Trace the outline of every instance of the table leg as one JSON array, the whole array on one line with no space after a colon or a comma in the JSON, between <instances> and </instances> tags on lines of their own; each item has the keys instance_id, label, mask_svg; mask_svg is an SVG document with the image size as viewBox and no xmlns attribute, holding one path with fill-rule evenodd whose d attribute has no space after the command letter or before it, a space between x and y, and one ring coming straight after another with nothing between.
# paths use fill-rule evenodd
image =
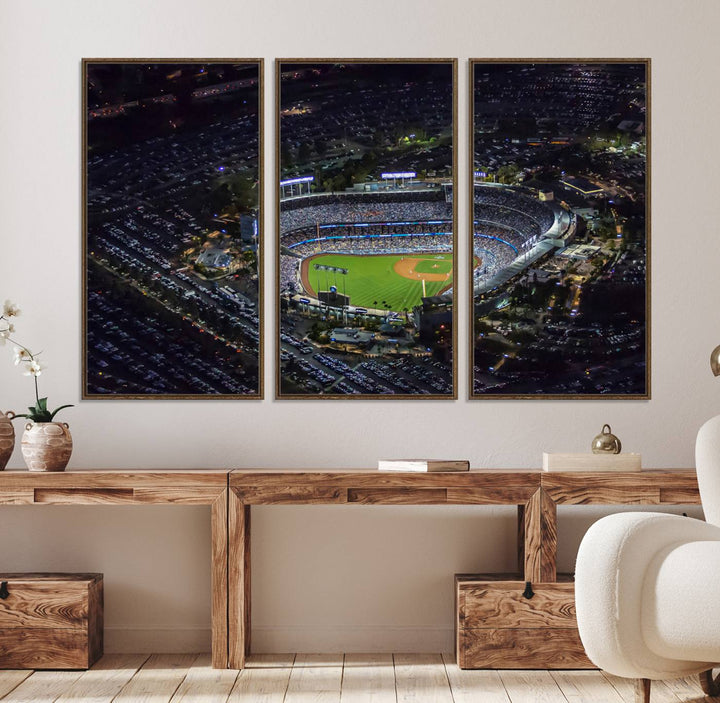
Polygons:
<instances>
[{"instance_id":1,"label":"table leg","mask_svg":"<svg viewBox=\"0 0 720 703\"><path fill-rule=\"evenodd\" d=\"M250 612L250 588L251 584L250 565L250 506L244 503L233 489L230 489L229 498L228 543L228 664L229 668L242 669L245 665L246 658L250 651L250 627L251 623Z\"/></svg>"},{"instance_id":2,"label":"table leg","mask_svg":"<svg viewBox=\"0 0 720 703\"><path fill-rule=\"evenodd\" d=\"M557 506L550 496L540 487L525 505L519 506L518 513L519 528L518 533L518 544L520 569L524 574L524 580L534 582L554 582L556 578L557 532Z\"/></svg>"},{"instance_id":3,"label":"table leg","mask_svg":"<svg viewBox=\"0 0 720 703\"><path fill-rule=\"evenodd\" d=\"M214 501L211 506L211 521L212 595L211 613L212 641L212 668L228 668L228 634L227 630L228 620L227 606L228 600L227 585L227 576L228 558L227 509L228 491L224 490Z\"/></svg>"}]
</instances>

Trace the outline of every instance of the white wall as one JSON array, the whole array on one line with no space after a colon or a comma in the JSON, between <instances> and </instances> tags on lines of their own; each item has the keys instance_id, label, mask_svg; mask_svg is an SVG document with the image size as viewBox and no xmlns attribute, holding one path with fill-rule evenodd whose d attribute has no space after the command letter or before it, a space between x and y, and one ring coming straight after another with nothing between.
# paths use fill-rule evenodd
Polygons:
<instances>
[{"instance_id":1,"label":"white wall","mask_svg":"<svg viewBox=\"0 0 720 703\"><path fill-rule=\"evenodd\" d=\"M76 439L72 467L373 467L379 456L448 455L467 457L478 467L537 467L543 450L583 451L605 421L610 423L628 451L642 452L649 467L691 467L695 430L720 407L720 389L708 372L708 352L720 341L717 218L719 7L715 0L680 3L649 0L515 0L503 2L471 0L311 0L153 0L0 0L0 301L9 296L23 307L17 337L44 351L49 368L40 381L52 404L77 403L64 414ZM273 60L277 57L459 57L459 257L467 259L467 101L468 57L651 57L653 86L652 233L652 401L467 401L467 326L459 325L459 401L274 401L273 268L266 275L266 401L80 401L80 303L80 57L260 57L266 58L266 261L273 261ZM435 649L450 646L453 572L510 569L514 550L514 512L505 508L279 507L254 511L254 621L257 648L266 649ZM0 510L0 570L88 569L106 573L108 648L179 649L207 645L209 582L208 515L204 508L14 508ZM11 366L9 349L0 349L0 407L17 409L31 402L31 382ZM561 566L570 570L581 532L597 513L575 509L561 515ZM458 285L459 321L467 320L467 281ZM17 451L10 466L23 466Z\"/></svg>"}]
</instances>

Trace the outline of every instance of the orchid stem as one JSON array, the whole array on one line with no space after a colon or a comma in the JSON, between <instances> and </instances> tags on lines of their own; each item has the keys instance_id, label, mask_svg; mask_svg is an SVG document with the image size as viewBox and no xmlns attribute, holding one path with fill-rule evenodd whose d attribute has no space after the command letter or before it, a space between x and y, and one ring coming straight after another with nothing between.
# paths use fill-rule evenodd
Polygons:
<instances>
[{"instance_id":1,"label":"orchid stem","mask_svg":"<svg viewBox=\"0 0 720 703\"><path fill-rule=\"evenodd\" d=\"M23 345L8 336L6 338L9 342L17 347L27 353L28 358L33 361L35 357L29 349ZM33 374L35 388L36 402L39 403L39 393L37 375ZM7 323L5 316L0 316L0 320L3 320ZM10 326L7 329L2 331L10 331Z\"/></svg>"}]
</instances>

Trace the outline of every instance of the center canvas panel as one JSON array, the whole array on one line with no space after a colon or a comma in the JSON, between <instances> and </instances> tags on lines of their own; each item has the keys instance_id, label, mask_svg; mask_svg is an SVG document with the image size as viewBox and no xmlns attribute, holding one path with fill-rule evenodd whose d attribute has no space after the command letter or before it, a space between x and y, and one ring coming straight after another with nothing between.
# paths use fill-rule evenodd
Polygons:
<instances>
[{"instance_id":1,"label":"center canvas panel","mask_svg":"<svg viewBox=\"0 0 720 703\"><path fill-rule=\"evenodd\" d=\"M455 105L456 61L444 60L281 60L277 61L278 247L277 275L279 287L278 396L282 398L349 397L379 398L418 397L452 398L456 397L454 283L456 267L454 186L455 170Z\"/></svg>"}]
</instances>

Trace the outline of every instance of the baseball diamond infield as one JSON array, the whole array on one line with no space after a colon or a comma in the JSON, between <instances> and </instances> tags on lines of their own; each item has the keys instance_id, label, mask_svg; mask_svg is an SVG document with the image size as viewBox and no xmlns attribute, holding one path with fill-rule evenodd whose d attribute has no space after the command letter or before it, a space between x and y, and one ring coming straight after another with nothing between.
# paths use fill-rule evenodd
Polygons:
<instances>
[{"instance_id":1,"label":"baseball diamond infield","mask_svg":"<svg viewBox=\"0 0 720 703\"><path fill-rule=\"evenodd\" d=\"M425 296L438 295L451 286L453 281L453 253L415 252L411 254L354 255L350 254L320 254L304 259L301 266L302 284L308 293L316 297L318 292L336 286L338 293L350 296L350 305L371 308L381 308L401 312L420 304L423 296L423 281L425 281ZM315 269L314 264L347 269L349 274L345 275Z\"/></svg>"}]
</instances>

